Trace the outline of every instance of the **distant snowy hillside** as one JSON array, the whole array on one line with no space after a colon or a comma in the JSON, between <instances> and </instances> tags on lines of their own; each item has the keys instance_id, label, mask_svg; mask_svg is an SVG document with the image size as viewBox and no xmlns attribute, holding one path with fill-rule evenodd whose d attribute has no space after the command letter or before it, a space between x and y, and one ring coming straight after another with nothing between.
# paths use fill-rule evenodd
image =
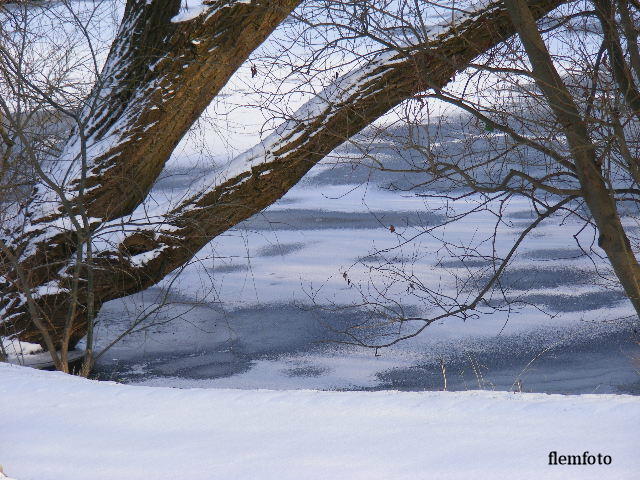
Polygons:
<instances>
[{"instance_id":1,"label":"distant snowy hillside","mask_svg":"<svg viewBox=\"0 0 640 480\"><path fill-rule=\"evenodd\" d=\"M622 395L592 395L570 396L492 392L344 392L153 388L96 382L59 374L0 364L0 460L7 474L19 480L252 479L386 479L633 479L640 469L637 446L640 435L640 398ZM611 466L548 466L549 453L580 454L587 452L612 456Z\"/></svg>"}]
</instances>

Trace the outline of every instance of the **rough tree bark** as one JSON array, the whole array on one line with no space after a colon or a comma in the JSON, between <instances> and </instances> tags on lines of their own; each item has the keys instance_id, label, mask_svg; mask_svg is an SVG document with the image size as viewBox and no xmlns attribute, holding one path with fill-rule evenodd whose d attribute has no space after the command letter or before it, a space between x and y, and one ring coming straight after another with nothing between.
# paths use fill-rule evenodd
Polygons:
<instances>
[{"instance_id":1,"label":"rough tree bark","mask_svg":"<svg viewBox=\"0 0 640 480\"><path fill-rule=\"evenodd\" d=\"M624 54L618 29L618 25L615 20L615 14L613 4L610 0L594 0L602 28L605 43L611 64L614 77L627 103L640 121L640 92L635 83L632 72L624 58ZM638 55L638 45L631 43L634 39L632 28L627 28L626 34L630 37L629 47L629 53L632 61L637 60L636 55ZM625 17L623 16L623 25L625 25ZM632 21L629 17L628 22Z\"/></svg>"},{"instance_id":2,"label":"rough tree bark","mask_svg":"<svg viewBox=\"0 0 640 480\"><path fill-rule=\"evenodd\" d=\"M158 214L149 224L111 239L116 246L95 253L95 311L106 301L146 289L192 258L198 250L220 234L276 201L298 182L309 169L341 143L402 102L423 91L444 86L474 58L516 33L504 7L499 0L461 18L431 41L407 52L383 52L366 67L343 76L303 107L263 143L233 161L222 180L205 179L197 193L177 207ZM122 97L114 96L115 104L98 102L92 110L95 120L87 123L93 143L89 149L91 160L90 190L84 195L77 195L77 182L70 186L70 197L78 208L87 208L94 229L119 221L141 203L180 138L241 62L238 57L250 53L297 2L285 1L233 4L182 25L169 25L174 10L166 10L163 2L130 1L102 81L122 77L110 72L122 69L130 80L121 86ZM69 274L73 244L71 230L48 235L66 216L65 209L58 209L33 221L34 229L11 240L12 247L19 251L21 264L30 274L30 288L55 284L57 293L36 296L54 340L59 343L68 308ZM43 342L40 334L31 321L26 303L15 287L15 267L0 273L9 281L2 294L0 334L13 334L26 341ZM157 64L150 72L144 69L145 47L140 47L141 60L132 49L144 37L163 46L162 53L152 57ZM70 342L74 344L86 334L86 305L76 310ZM529 5L536 19L563 3L559 0L533 0ZM251 43L238 37L239 25L250 25L256 33ZM123 186L133 175L143 177L132 192ZM223 30L224 41L212 33L216 25ZM146 28L151 23L166 34L156 37L156 29ZM77 149L71 139L67 152ZM118 141L103 141L115 135ZM133 92L125 88L133 83Z\"/></svg>"},{"instance_id":3,"label":"rough tree bark","mask_svg":"<svg viewBox=\"0 0 640 480\"><path fill-rule=\"evenodd\" d=\"M504 0L504 1L530 61L535 80L564 131L576 169L581 188L582 195L599 231L598 245L604 250L615 272L638 315L640 315L640 267L631 246L620 219L613 194L604 181L601 170L602 166L598 160L595 146L590 137L586 123L582 117L574 100L557 71L537 27L534 15L524 0ZM632 109L636 110L638 97L632 84L625 81L628 72L618 71L615 76L625 76L617 80L621 83L621 90ZM617 48L610 46L613 62L617 64ZM598 0L598 4L607 12L606 19L611 12L604 6L608 2ZM614 71L623 68L614 66Z\"/></svg>"},{"instance_id":4,"label":"rough tree bark","mask_svg":"<svg viewBox=\"0 0 640 480\"><path fill-rule=\"evenodd\" d=\"M299 0L260 1L251 4L229 0L210 2L211 6L196 18L182 22L171 21L180 13L181 0L128 0L121 24L100 77L83 110L76 119L76 126L57 162L72 167L71 178L63 188L67 206L62 205L58 193L42 188L31 200L31 204L40 207L29 220L30 226L9 233L6 243L19 260L21 270L27 274L27 285L15 285L19 275L15 266L5 255L0 268L0 273L10 285L0 299L3 333L13 335L24 328L11 325L18 292L27 288L33 289L58 278L67 283L66 268L77 244L75 233L68 221L69 215L81 213L91 220L90 228L95 229L105 222L128 214L143 201L179 141L246 58L298 4ZM59 343L61 333L54 319L66 315L69 292L62 288L58 295L37 301L42 308L42 317ZM80 171L80 157L85 152L88 163L84 173Z\"/></svg>"}]
</instances>

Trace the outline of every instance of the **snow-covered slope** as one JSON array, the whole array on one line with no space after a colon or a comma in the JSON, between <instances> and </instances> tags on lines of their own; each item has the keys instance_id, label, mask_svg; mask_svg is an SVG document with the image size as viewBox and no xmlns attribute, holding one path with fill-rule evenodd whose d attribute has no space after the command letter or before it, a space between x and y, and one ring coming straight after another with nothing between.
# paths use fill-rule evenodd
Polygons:
<instances>
[{"instance_id":1,"label":"snow-covered slope","mask_svg":"<svg viewBox=\"0 0 640 480\"><path fill-rule=\"evenodd\" d=\"M572 396L494 392L342 392L151 388L97 382L0 363L0 461L8 474L20 480L217 479L386 479L565 479L580 478L633 479L640 470L637 444L640 439L640 398L621 395L594 395ZM585 451L612 456L611 466L548 466L549 451L565 454L581 454Z\"/></svg>"}]
</instances>

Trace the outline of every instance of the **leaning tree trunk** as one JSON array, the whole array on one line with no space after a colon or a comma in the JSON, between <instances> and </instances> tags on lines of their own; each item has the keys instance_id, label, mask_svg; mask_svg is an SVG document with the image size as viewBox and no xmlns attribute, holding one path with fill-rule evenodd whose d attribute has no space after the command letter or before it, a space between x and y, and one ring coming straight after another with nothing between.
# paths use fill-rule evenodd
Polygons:
<instances>
[{"instance_id":1,"label":"leaning tree trunk","mask_svg":"<svg viewBox=\"0 0 640 480\"><path fill-rule=\"evenodd\" d=\"M69 181L54 190L42 184L29 203L37 210L27 219L27 225L14 228L1 243L5 248L0 250L0 286L5 285L0 298L1 335L20 335L26 339L35 340L33 320L31 327L13 322L19 309L26 308L24 291L31 291L41 310L40 315L58 346L62 337L60 318L68 315L69 289L74 252L77 246L77 219L81 216L88 220L86 236L107 222L131 213L144 199L180 140L247 57L300 2L300 0L262 0L250 4L233 0L215 1L197 17L188 21L172 21L180 12L181 0L128 0L121 23L102 72L81 113L74 118L76 125L56 163L73 168ZM38 287L60 283L59 294L52 296L39 294ZM83 316L86 308L80 308L76 315ZM74 332L72 343L81 337Z\"/></svg>"},{"instance_id":2,"label":"leaning tree trunk","mask_svg":"<svg viewBox=\"0 0 640 480\"><path fill-rule=\"evenodd\" d=\"M583 197L597 227L599 232L598 244L605 252L613 268L636 312L640 317L640 267L620 219L612 191L607 186L602 175L601 164L597 158L596 149L590 138L586 123L580 114L578 108L556 69L536 25L535 18L524 0L503 0L521 39L531 64L534 77L548 104L562 127L574 162ZM622 92L632 109L638 111L636 103L640 98L632 85L619 78ZM617 49L610 48L615 62L621 61L615 58ZM618 72L622 76L626 72Z\"/></svg>"},{"instance_id":3,"label":"leaning tree trunk","mask_svg":"<svg viewBox=\"0 0 640 480\"><path fill-rule=\"evenodd\" d=\"M196 194L181 204L152 218L148 226L138 227L135 233L113 235L109 240L115 247L97 252L94 257L95 275L93 296L96 310L106 301L138 292L156 283L189 260L212 239L276 201L300 180L306 172L333 149L402 102L423 91L444 86L474 58L513 35L515 31L502 2L495 2L463 17L442 34L409 51L381 53L366 67L338 79L311 102L323 105L318 114L308 117L309 108L303 107L261 144L235 159L226 171L222 180L205 179ZM92 174L101 193L76 199L98 216L94 229L117 223L142 201L151 183L144 182L137 193L122 201L113 198L121 194L123 175L129 175L127 157L139 157L132 168L137 172L152 171L151 177L155 178L181 134L170 140L161 140L167 146L154 150L154 158L149 158L135 146L149 139L136 117L131 117L131 123L140 127L127 145L130 152L120 157L115 153L95 155ZM31 286L54 285L58 293L37 296L38 307L45 313L56 342L60 342L68 308L69 274L72 264L55 269L45 266L52 255L58 262L69 262L70 242L60 233L22 257L22 264L38 271L32 278ZM42 342L41 335L30 319L25 299L9 288L4 291L3 321L0 333L17 333L22 340ZM80 307L73 321L72 344L82 338L87 331L86 310ZM563 2L559 0L534 0L529 4L536 17L541 17ZM159 121L181 115L166 108L166 99L152 88L154 83L139 86L141 90L158 96L164 108L158 109ZM166 88L179 92L186 86L169 78ZM102 135L111 128L106 123L93 131ZM35 223L45 230L51 220L46 218ZM207 62L207 50L203 48L199 62ZM256 4L245 6L253 15ZM122 135L129 139L131 132L125 129ZM266 2L285 4L293 8L290 2ZM284 8L281 4L274 12L282 12ZM81 291L81 298L86 298L86 291ZM29 236L22 241L29 245ZM235 44L229 40L228 49Z\"/></svg>"},{"instance_id":4,"label":"leaning tree trunk","mask_svg":"<svg viewBox=\"0 0 640 480\"><path fill-rule=\"evenodd\" d=\"M18 229L9 240L15 251L20 253L21 266L30 275L30 287L41 285L56 277L51 269L59 270L62 262L66 262L75 245L74 238L68 230L58 228L70 215L85 214L95 228L104 223L131 213L144 199L180 140L248 56L298 4L299 0L262 1L250 4L233 0L222 0L195 19L185 22L171 21L179 12L181 0L129 0L120 27L101 75L79 118L58 162L75 166L75 171L60 191L45 190L30 200L32 204L45 206L40 213L36 211L25 233ZM80 170L83 151L87 159L86 172ZM65 202L59 200L61 192Z\"/></svg>"}]
</instances>

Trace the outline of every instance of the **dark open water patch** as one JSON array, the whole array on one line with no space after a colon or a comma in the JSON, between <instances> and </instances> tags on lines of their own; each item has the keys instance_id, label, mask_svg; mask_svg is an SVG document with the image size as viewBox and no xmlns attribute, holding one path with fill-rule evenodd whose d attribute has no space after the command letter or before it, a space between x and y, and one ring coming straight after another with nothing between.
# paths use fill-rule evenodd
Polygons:
<instances>
[{"instance_id":1,"label":"dark open water patch","mask_svg":"<svg viewBox=\"0 0 640 480\"><path fill-rule=\"evenodd\" d=\"M572 394L593 393L617 393L640 394L640 374L635 363L640 352L632 333L626 331L607 334L595 338L591 337L581 338L575 335L570 338L560 338L554 343L552 339L539 343L524 339L499 340L493 344L467 351L450 349L441 361L420 364L406 368L391 369L377 374L380 384L373 389L378 390L392 389L409 391L424 390L444 390L446 376L446 389L453 391L477 389Z\"/></svg>"},{"instance_id":2,"label":"dark open water patch","mask_svg":"<svg viewBox=\"0 0 640 480\"><path fill-rule=\"evenodd\" d=\"M528 251L522 254L523 257L531 259L544 260L559 260L576 259L585 256L585 253L581 250L577 248L552 248L550 249L537 249Z\"/></svg>"},{"instance_id":3,"label":"dark open water patch","mask_svg":"<svg viewBox=\"0 0 640 480\"><path fill-rule=\"evenodd\" d=\"M575 296L567 295L544 295L540 294L526 295L522 299L529 303L543 305L556 312L574 312L596 310L608 307L612 307L623 301L628 300L623 291L602 291L600 292L591 292Z\"/></svg>"},{"instance_id":4,"label":"dark open water patch","mask_svg":"<svg viewBox=\"0 0 640 480\"><path fill-rule=\"evenodd\" d=\"M508 301L497 297L488 302L495 307L504 307L507 303L539 305L554 312L575 312L597 310L602 308L613 307L626 300L626 296L622 290L604 290L572 295L569 289L550 294L526 293L530 290L537 289L554 289L562 287L579 286L593 286L596 279L596 274L590 271L567 267L563 268L555 267L546 269L536 267L532 268L520 268L504 271L495 287L505 289ZM491 275L483 272L478 279L473 279L475 288L479 288L485 285Z\"/></svg>"},{"instance_id":5,"label":"dark open water patch","mask_svg":"<svg viewBox=\"0 0 640 480\"><path fill-rule=\"evenodd\" d=\"M565 284L579 284L588 283L593 276L593 273L570 266L560 267L535 266L531 268L516 268L508 269L501 277L503 286L517 289L544 288L545 284L553 287ZM525 258L550 261L580 258L583 254L579 249L540 249L527 252L521 256ZM442 260L436 263L437 267L466 269L477 268L487 268L495 264L497 269L501 262L477 257L464 258L447 260ZM488 277L483 276L481 281L486 281Z\"/></svg>"},{"instance_id":6,"label":"dark open water patch","mask_svg":"<svg viewBox=\"0 0 640 480\"><path fill-rule=\"evenodd\" d=\"M368 264L399 264L407 262L409 259L404 257L396 256L389 256L382 254L373 254L357 258L356 261Z\"/></svg>"},{"instance_id":7,"label":"dark open water patch","mask_svg":"<svg viewBox=\"0 0 640 480\"><path fill-rule=\"evenodd\" d=\"M566 291L553 294L530 294L525 292L536 289L555 289L561 287L580 286L593 286L597 279L595 272L569 267L560 267L555 265L549 268L537 267L507 269L501 276L495 287L505 289L509 301L496 297L488 302L495 307L503 307L508 303L529 304L543 306L555 312L575 312L595 310L615 306L626 299L624 292L619 290L605 290L572 295ZM481 268L482 270L469 272L469 283L475 290L484 287L491 277L490 262L479 259L441 261L438 266L457 268ZM542 249L529 252L526 256L539 259L550 259L554 256L577 255L580 250L564 249Z\"/></svg>"},{"instance_id":8,"label":"dark open water patch","mask_svg":"<svg viewBox=\"0 0 640 480\"><path fill-rule=\"evenodd\" d=\"M315 366L302 366L300 367L296 367L286 370L285 373L290 377L319 377L326 373L328 369Z\"/></svg>"},{"instance_id":9,"label":"dark open water patch","mask_svg":"<svg viewBox=\"0 0 640 480\"><path fill-rule=\"evenodd\" d=\"M544 268L517 268L505 271L499 279L499 283L502 287L514 290L525 290L555 288L563 286L576 285L592 285L595 274L591 272L574 268L566 267ZM485 275L480 282L486 282L490 277Z\"/></svg>"},{"instance_id":10,"label":"dark open water patch","mask_svg":"<svg viewBox=\"0 0 640 480\"><path fill-rule=\"evenodd\" d=\"M275 231L282 230L309 230L332 229L365 229L388 228L392 225L396 228L430 226L436 225L444 220L444 216L430 212L403 211L399 212L388 211L378 212L350 212L328 211L305 209L287 209L281 210L267 211L252 217L240 224L236 228L258 231L265 230Z\"/></svg>"},{"instance_id":11,"label":"dark open water patch","mask_svg":"<svg viewBox=\"0 0 640 480\"><path fill-rule=\"evenodd\" d=\"M218 309L207 310L206 316L192 312L187 323L159 325L152 338L161 348L140 348L143 337L126 338L123 345L99 360L94 376L99 379L137 382L152 378L214 379L234 376L250 370L258 360L283 361L283 373L289 377L313 378L330 374L325 366L307 362L301 365L291 365L286 359L293 355L320 354L336 346L335 341L344 339L337 331L368 321L368 313L361 310L339 311L304 309L291 305L258 305L253 307L227 311ZM354 385L351 389L443 390L444 384L443 365L446 371L447 390L489 389L557 393L625 393L640 394L640 375L632 357L640 355L640 350L632 326L622 329L599 325L586 325L582 331L558 330L541 334L534 332L515 337L494 337L486 339L474 339L428 347L426 359L409 367L390 369L377 374L378 384L371 388ZM397 333L381 325L377 331L371 330L371 338Z\"/></svg>"},{"instance_id":12,"label":"dark open water patch","mask_svg":"<svg viewBox=\"0 0 640 480\"><path fill-rule=\"evenodd\" d=\"M538 215L535 211L531 210L521 210L519 211L511 212L507 214L507 218L513 219L524 220L535 220L538 216Z\"/></svg>"},{"instance_id":13,"label":"dark open water patch","mask_svg":"<svg viewBox=\"0 0 640 480\"><path fill-rule=\"evenodd\" d=\"M305 248L306 244L301 242L296 242L294 243L279 243L262 247L256 251L256 256L261 257L272 257L283 256L291 254L301 250Z\"/></svg>"},{"instance_id":14,"label":"dark open water patch","mask_svg":"<svg viewBox=\"0 0 640 480\"><path fill-rule=\"evenodd\" d=\"M225 351L202 352L186 356L179 356L163 358L158 358L146 365L147 371L152 372L153 376L164 376L197 379L204 379L228 377L248 371L254 365L250 357L234 351L229 350Z\"/></svg>"},{"instance_id":15,"label":"dark open water patch","mask_svg":"<svg viewBox=\"0 0 640 480\"><path fill-rule=\"evenodd\" d=\"M215 273L222 274L233 273L237 272L248 271L248 266L245 264L225 264L221 265L217 265L211 268L206 269L215 274Z\"/></svg>"},{"instance_id":16,"label":"dark open water patch","mask_svg":"<svg viewBox=\"0 0 640 480\"><path fill-rule=\"evenodd\" d=\"M338 311L316 308L302 308L288 304L267 304L233 310L207 309L199 313L193 311L189 313L189 322L170 322L163 324L162 319L152 332L154 344L148 344L144 333L125 338L115 349L98 362L94 374L96 378L109 380L136 381L154 377L177 377L191 379L213 379L231 376L249 370L257 359L274 359L293 354L316 353L324 351L327 347L335 347L337 341L349 340L342 332L351 327L362 328L368 321L367 335L373 338L388 334L392 327L359 308L346 308ZM308 371L292 369L289 374L293 376L314 376L323 374L313 364ZM409 308L408 315L416 313ZM104 319L107 329L109 319Z\"/></svg>"},{"instance_id":17,"label":"dark open water patch","mask_svg":"<svg viewBox=\"0 0 640 480\"><path fill-rule=\"evenodd\" d=\"M510 171L508 164L533 176L545 175L547 163L539 152L522 145L520 150L527 159L524 165L519 154L500 163L500 167L478 167L478 160L495 148L495 138L480 131L469 132L459 124L454 127L450 124L434 126L388 127L381 136L380 130L364 132L354 137L353 141L340 147L335 153L342 160L331 166L329 161L313 170L302 182L313 185L338 185L369 184L386 188L417 191L459 191L468 190L463 179L454 175L448 178L435 180L428 169L429 161L423 150L414 146L430 144L431 153L440 158L452 158L461 169L471 173L479 183L499 184ZM381 166L387 170L381 172Z\"/></svg>"},{"instance_id":18,"label":"dark open water patch","mask_svg":"<svg viewBox=\"0 0 640 480\"><path fill-rule=\"evenodd\" d=\"M489 260L477 258L468 258L466 259L444 260L437 263L436 266L446 268L482 268L487 267L493 263Z\"/></svg>"}]
</instances>

